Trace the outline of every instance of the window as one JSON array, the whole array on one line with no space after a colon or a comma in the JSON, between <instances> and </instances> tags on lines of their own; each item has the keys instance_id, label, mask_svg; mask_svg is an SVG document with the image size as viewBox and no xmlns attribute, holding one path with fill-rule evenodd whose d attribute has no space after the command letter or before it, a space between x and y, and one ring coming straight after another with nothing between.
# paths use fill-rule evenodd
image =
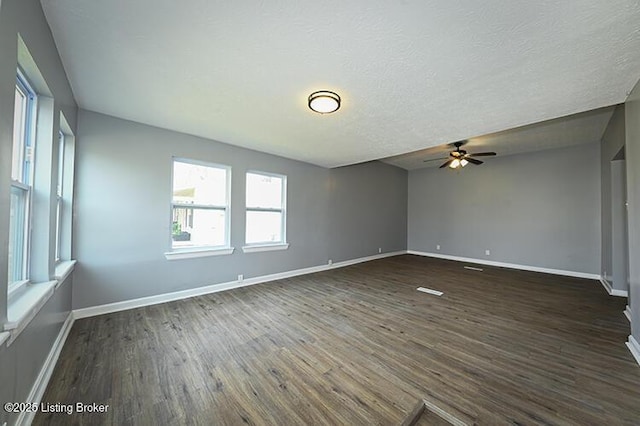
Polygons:
<instances>
[{"instance_id":1,"label":"window","mask_svg":"<svg viewBox=\"0 0 640 426\"><path fill-rule=\"evenodd\" d=\"M33 142L35 106L36 97L34 91L19 71L15 91L14 124L12 158L9 243L8 254L8 268L9 290L28 279L30 209L33 177Z\"/></svg>"},{"instance_id":2,"label":"window","mask_svg":"<svg viewBox=\"0 0 640 426\"><path fill-rule=\"evenodd\" d=\"M63 211L63 199L64 165L65 139L63 132L59 132L58 159L58 171L56 193L56 233L55 256L56 262L59 262L61 258L61 235Z\"/></svg>"},{"instance_id":3,"label":"window","mask_svg":"<svg viewBox=\"0 0 640 426\"><path fill-rule=\"evenodd\" d=\"M171 231L173 249L206 248L218 248L229 247L229 224L230 220L229 203L230 168L225 166L206 164L188 160L176 159L173 163L172 224Z\"/></svg>"},{"instance_id":4,"label":"window","mask_svg":"<svg viewBox=\"0 0 640 426\"><path fill-rule=\"evenodd\" d=\"M286 199L286 176L256 172L247 172L246 178L246 245L286 244L286 215L285 211Z\"/></svg>"}]
</instances>

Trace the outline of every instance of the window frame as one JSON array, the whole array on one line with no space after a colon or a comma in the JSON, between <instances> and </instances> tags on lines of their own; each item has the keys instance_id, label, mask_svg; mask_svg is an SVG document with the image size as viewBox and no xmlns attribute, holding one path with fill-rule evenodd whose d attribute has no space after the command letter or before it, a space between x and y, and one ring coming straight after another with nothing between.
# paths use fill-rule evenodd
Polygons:
<instances>
[{"instance_id":1,"label":"window frame","mask_svg":"<svg viewBox=\"0 0 640 426\"><path fill-rule=\"evenodd\" d=\"M65 150L66 136L61 129L58 133L58 161L57 168L58 170L56 192L56 216L55 239L55 246L54 259L56 264L61 263L62 241L62 225L64 202L64 188L65 154Z\"/></svg>"},{"instance_id":2,"label":"window frame","mask_svg":"<svg viewBox=\"0 0 640 426\"><path fill-rule=\"evenodd\" d=\"M22 123L23 128L20 140L19 180L13 179L14 171L11 171L11 190L17 190L24 194L24 222L22 226L22 238L20 274L21 278L13 281L13 277L8 277L7 291L9 298L30 282L30 266L32 217L32 204L35 163L35 136L37 113L37 94L22 71L18 66L16 77L16 89L24 95L26 104L23 112ZM14 133L15 131L15 110L14 112ZM17 268L11 268L14 273ZM12 144L17 143L13 139Z\"/></svg>"},{"instance_id":3,"label":"window frame","mask_svg":"<svg viewBox=\"0 0 640 426\"><path fill-rule=\"evenodd\" d=\"M231 183L232 173L231 166L215 163L181 157L172 157L171 166L171 181L169 227L169 245L170 251L165 253L166 258L170 260L194 257L225 254L231 254L234 248L230 246L231 238ZM173 202L175 162L191 165L207 167L225 171L225 205L205 204L184 204ZM175 208L181 208L224 211L225 215L225 234L223 245L203 245L184 247L174 247L172 233L173 235L173 220Z\"/></svg>"},{"instance_id":4,"label":"window frame","mask_svg":"<svg viewBox=\"0 0 640 426\"><path fill-rule=\"evenodd\" d=\"M289 245L287 242L287 229L286 225L287 207L287 176L282 174L257 170L247 170L245 174L245 231L243 251L246 253L251 252L288 249ZM249 174L270 177L281 179L281 204L280 208L270 208L249 206L247 200L248 188L249 182L247 178ZM281 229L281 239L278 241L267 241L247 243L247 224L248 212L275 212L280 213Z\"/></svg>"}]
</instances>

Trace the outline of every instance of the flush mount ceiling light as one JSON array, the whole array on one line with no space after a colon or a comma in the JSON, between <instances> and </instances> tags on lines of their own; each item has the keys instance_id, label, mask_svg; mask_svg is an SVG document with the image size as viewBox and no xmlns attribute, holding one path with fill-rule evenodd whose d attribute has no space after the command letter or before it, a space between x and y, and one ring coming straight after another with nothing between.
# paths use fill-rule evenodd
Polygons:
<instances>
[{"instance_id":1,"label":"flush mount ceiling light","mask_svg":"<svg viewBox=\"0 0 640 426\"><path fill-rule=\"evenodd\" d=\"M339 95L333 92L329 91L316 91L309 96L308 101L308 105L310 109L321 114L325 114L334 112L340 108L340 104L341 100Z\"/></svg>"}]
</instances>

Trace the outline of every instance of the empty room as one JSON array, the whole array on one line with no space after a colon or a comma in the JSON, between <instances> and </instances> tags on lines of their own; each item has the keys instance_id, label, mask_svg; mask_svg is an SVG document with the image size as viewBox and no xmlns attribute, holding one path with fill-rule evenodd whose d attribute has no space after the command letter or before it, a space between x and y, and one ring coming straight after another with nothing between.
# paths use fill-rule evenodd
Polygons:
<instances>
[{"instance_id":1,"label":"empty room","mask_svg":"<svg viewBox=\"0 0 640 426\"><path fill-rule=\"evenodd\" d=\"M633 0L540 2L510 1L295 2L0 0L0 277L0 426L27 425L640 425L640 166L640 4Z\"/></svg>"}]
</instances>

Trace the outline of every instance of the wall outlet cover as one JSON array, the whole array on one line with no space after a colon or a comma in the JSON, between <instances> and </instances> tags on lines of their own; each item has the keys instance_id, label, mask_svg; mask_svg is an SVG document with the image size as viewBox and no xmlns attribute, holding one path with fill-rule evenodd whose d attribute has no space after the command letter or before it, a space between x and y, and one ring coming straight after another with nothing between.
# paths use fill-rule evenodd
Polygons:
<instances>
[{"instance_id":1,"label":"wall outlet cover","mask_svg":"<svg viewBox=\"0 0 640 426\"><path fill-rule=\"evenodd\" d=\"M241 281L239 282L243 281L243 274L239 274L238 277L238 281Z\"/></svg>"},{"instance_id":2,"label":"wall outlet cover","mask_svg":"<svg viewBox=\"0 0 640 426\"><path fill-rule=\"evenodd\" d=\"M489 249L488 248L486 251L485 249L485 253L488 257L491 253Z\"/></svg>"},{"instance_id":3,"label":"wall outlet cover","mask_svg":"<svg viewBox=\"0 0 640 426\"><path fill-rule=\"evenodd\" d=\"M436 250L440 250L441 246L439 244L437 245L436 246Z\"/></svg>"}]
</instances>

